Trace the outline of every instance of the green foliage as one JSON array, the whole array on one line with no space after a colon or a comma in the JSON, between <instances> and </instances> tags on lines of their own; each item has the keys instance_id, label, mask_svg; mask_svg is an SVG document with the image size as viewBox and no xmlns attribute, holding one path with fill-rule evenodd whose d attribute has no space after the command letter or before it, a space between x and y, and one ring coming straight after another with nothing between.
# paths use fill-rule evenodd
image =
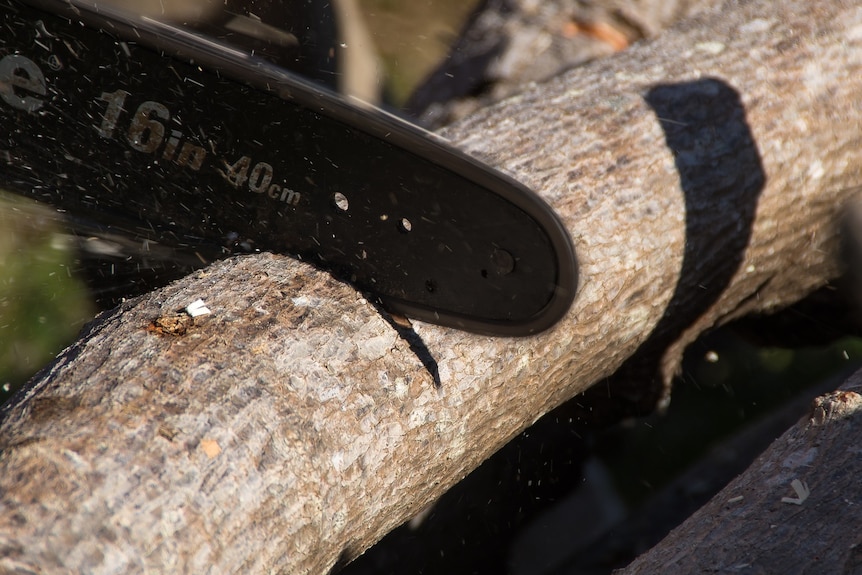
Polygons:
<instances>
[{"instance_id":1,"label":"green foliage","mask_svg":"<svg viewBox=\"0 0 862 575\"><path fill-rule=\"evenodd\" d=\"M90 303L84 286L71 272L70 266L74 255L59 224L58 213L48 208L0 192L0 402L4 401L34 373L74 339L84 322L93 317L94 309Z\"/></svg>"},{"instance_id":2,"label":"green foliage","mask_svg":"<svg viewBox=\"0 0 862 575\"><path fill-rule=\"evenodd\" d=\"M395 106L402 105L416 87L446 55L460 27L477 2L460 0L409 1L389 0L360 0L359 4L364 16L365 23L372 37L384 72L387 95Z\"/></svg>"},{"instance_id":3,"label":"green foliage","mask_svg":"<svg viewBox=\"0 0 862 575\"><path fill-rule=\"evenodd\" d=\"M862 339L851 337L841 338L828 345L788 349L756 346L724 328L695 342L686 353L682 376L674 383L670 406L665 414L657 414L608 431L600 441L597 450L618 479L617 488L630 504L637 505L683 472L686 468L724 440L802 395L812 393L804 390L862 364Z\"/></svg>"}]
</instances>

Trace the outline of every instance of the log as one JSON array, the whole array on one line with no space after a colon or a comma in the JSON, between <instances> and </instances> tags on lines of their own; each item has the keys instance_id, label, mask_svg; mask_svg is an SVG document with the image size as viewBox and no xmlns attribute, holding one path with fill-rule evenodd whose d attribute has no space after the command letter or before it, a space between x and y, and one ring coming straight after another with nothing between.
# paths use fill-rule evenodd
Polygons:
<instances>
[{"instance_id":1,"label":"log","mask_svg":"<svg viewBox=\"0 0 862 575\"><path fill-rule=\"evenodd\" d=\"M862 568L862 538L857 527L862 520L858 479L862 470L862 460L859 456L859 434L862 427L862 374L861 370L852 376L837 391L820 396L812 402L810 413L779 438L745 471L657 545L625 568L615 572L621 575L664 573L687 574L737 572L754 574L859 573Z\"/></svg>"},{"instance_id":2,"label":"log","mask_svg":"<svg viewBox=\"0 0 862 575\"><path fill-rule=\"evenodd\" d=\"M642 410L667 402L668 386L685 346L706 330L753 312L770 312L798 300L840 274L838 219L859 180L861 110L857 97L862 77L862 10L837 0L823 2L762 0L707 10L655 41L558 77L448 128L444 134L458 146L516 177L542 195L560 214L575 241L582 279L575 304L562 322L547 333L524 339L490 338L424 324L399 330L364 295L301 262L270 254L229 259L105 313L3 409L0 442L0 572L254 572L325 573L360 554L387 532L417 513L539 416L594 385L609 402L628 401ZM192 320L181 309L201 297L213 313Z\"/></svg>"},{"instance_id":3,"label":"log","mask_svg":"<svg viewBox=\"0 0 862 575\"><path fill-rule=\"evenodd\" d=\"M546 0L539 5L519 0L482 0L474 9L446 57L415 89L404 106L413 117L428 129L435 129L462 118L470 113L521 91L527 83L545 81L571 68L622 50L635 41L654 37L677 21L713 4L713 0L601 0L597 2L572 2L564 0Z\"/></svg>"}]
</instances>

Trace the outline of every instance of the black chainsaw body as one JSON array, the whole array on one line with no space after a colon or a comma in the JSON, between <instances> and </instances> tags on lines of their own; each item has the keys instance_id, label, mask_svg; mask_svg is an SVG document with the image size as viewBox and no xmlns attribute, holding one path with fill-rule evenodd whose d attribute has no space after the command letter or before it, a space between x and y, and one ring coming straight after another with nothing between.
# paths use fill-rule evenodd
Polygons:
<instances>
[{"instance_id":1,"label":"black chainsaw body","mask_svg":"<svg viewBox=\"0 0 862 575\"><path fill-rule=\"evenodd\" d=\"M261 250L291 254L329 270L379 298L387 308L421 320L494 335L530 335L552 326L569 309L577 284L576 264L569 236L551 209L522 185L446 145L443 141L379 110L347 100L288 69L305 61L298 56L279 59L257 55L254 43L283 44L282 55L289 54L295 33L282 33L268 24L256 31L254 18L242 16L239 34L224 24L180 25L95 2L43 0L0 0L3 28L0 57L0 187L58 207L86 232L138 246L138 258L152 250L172 250L184 265L199 266L232 253Z\"/></svg>"}]
</instances>

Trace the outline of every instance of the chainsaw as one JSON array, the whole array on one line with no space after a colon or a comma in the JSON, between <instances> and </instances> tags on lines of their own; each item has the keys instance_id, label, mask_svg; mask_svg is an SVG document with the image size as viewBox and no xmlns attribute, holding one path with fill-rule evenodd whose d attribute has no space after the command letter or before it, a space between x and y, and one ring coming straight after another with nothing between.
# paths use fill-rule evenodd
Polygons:
<instances>
[{"instance_id":1,"label":"chainsaw","mask_svg":"<svg viewBox=\"0 0 862 575\"><path fill-rule=\"evenodd\" d=\"M165 261L182 273L236 253L266 251L291 255L320 267L375 298L386 310L419 320L490 335L525 336L550 328L566 314L577 290L577 266L571 239L554 211L526 187L393 114L336 92L340 45L334 41L336 24L324 7L313 13L308 3L255 0L156 2L121 0L0 0L0 188L54 206L82 239L98 239L90 253L101 275L123 277L118 293L126 296L162 285L170 274L153 274L153 260Z\"/></svg>"}]
</instances>

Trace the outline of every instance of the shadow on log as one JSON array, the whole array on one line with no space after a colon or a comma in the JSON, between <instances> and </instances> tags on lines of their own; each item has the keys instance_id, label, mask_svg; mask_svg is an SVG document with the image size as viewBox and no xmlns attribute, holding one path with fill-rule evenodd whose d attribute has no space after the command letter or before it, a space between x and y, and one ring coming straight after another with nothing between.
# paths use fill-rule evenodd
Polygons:
<instances>
[{"instance_id":1,"label":"shadow on log","mask_svg":"<svg viewBox=\"0 0 862 575\"><path fill-rule=\"evenodd\" d=\"M743 263L753 227L757 204L766 180L758 149L745 118L745 112L738 92L719 79L708 78L695 81L651 88L645 98L663 129L667 146L673 152L685 203L684 210L686 222L685 245L679 280L670 301L651 335L605 384L586 393L585 403L590 409L622 415L643 415L670 401L670 377L680 364L684 349L703 331L702 327L691 329L691 318L701 317L717 302Z\"/></svg>"}]
</instances>

